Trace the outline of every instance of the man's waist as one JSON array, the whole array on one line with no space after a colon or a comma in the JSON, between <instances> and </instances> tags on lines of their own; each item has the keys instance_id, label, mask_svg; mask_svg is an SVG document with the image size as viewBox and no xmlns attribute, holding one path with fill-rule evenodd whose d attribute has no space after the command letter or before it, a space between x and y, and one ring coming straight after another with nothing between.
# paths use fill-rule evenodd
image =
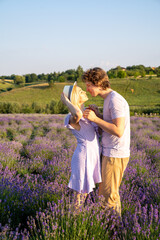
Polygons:
<instances>
[{"instance_id":1,"label":"man's waist","mask_svg":"<svg viewBox=\"0 0 160 240\"><path fill-rule=\"evenodd\" d=\"M119 158L117 157L121 158L128 157L130 156L130 148L120 149L121 148L117 149L115 148L111 148L103 147L102 145L102 155L110 157L115 157Z\"/></svg>"}]
</instances>

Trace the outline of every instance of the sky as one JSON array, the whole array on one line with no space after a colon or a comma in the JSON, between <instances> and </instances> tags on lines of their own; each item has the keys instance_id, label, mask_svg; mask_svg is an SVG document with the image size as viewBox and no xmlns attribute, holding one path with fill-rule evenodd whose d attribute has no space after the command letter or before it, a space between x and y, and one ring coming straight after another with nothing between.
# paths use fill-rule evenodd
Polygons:
<instances>
[{"instance_id":1,"label":"sky","mask_svg":"<svg viewBox=\"0 0 160 240\"><path fill-rule=\"evenodd\" d=\"M22 75L29 73L34 73L39 74L43 73L60 72L70 69L76 69L80 65L85 70L94 67L100 67L107 71L112 68L119 66L123 67L142 64L146 66L156 67L160 66L160 0L64 0L0 0L0 76L13 74Z\"/></svg>"}]
</instances>

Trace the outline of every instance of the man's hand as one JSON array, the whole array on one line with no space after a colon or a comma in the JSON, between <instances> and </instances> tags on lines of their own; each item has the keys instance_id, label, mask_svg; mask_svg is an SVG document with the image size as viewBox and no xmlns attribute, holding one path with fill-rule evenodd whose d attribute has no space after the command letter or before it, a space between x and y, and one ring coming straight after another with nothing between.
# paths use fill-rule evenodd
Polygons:
<instances>
[{"instance_id":1,"label":"man's hand","mask_svg":"<svg viewBox=\"0 0 160 240\"><path fill-rule=\"evenodd\" d=\"M89 105L88 109L89 107L89 109L94 111L97 117L103 119L103 114L100 113L98 108L99 107L94 104L90 104L92 105Z\"/></svg>"},{"instance_id":2,"label":"man's hand","mask_svg":"<svg viewBox=\"0 0 160 240\"><path fill-rule=\"evenodd\" d=\"M90 109L86 109L83 113L83 117L93 122L94 122L97 117L94 111Z\"/></svg>"}]
</instances>

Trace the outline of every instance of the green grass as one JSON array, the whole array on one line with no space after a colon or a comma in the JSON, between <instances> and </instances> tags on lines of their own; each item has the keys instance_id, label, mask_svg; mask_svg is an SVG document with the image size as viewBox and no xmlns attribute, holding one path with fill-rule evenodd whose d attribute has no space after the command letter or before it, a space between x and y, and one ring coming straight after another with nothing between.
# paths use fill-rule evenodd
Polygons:
<instances>
[{"instance_id":1,"label":"green grass","mask_svg":"<svg viewBox=\"0 0 160 240\"><path fill-rule=\"evenodd\" d=\"M138 79L112 79L110 80L111 86L111 88L119 93L126 99L129 104L131 108L152 108L156 107L155 108L160 106L160 78L147 79L145 78L143 78ZM94 102L99 106L103 106L103 99L99 97L95 98L92 97L88 95L89 96L89 100L88 102L89 104ZM131 90L131 89L134 89L133 94Z\"/></svg>"},{"instance_id":2,"label":"green grass","mask_svg":"<svg viewBox=\"0 0 160 240\"><path fill-rule=\"evenodd\" d=\"M14 83L11 81L2 81L0 78L0 92L5 90L5 91L9 88L13 88L14 87Z\"/></svg>"},{"instance_id":3,"label":"green grass","mask_svg":"<svg viewBox=\"0 0 160 240\"><path fill-rule=\"evenodd\" d=\"M146 78L142 78L138 79L110 79L112 89L120 93L128 102L131 108L142 108L140 107L149 108L154 108L159 107L160 101L160 78L154 78L150 79ZM15 102L23 104L32 104L34 101L44 107L48 102L48 104L53 100L59 101L61 93L65 84L70 85L73 83L55 83L54 88L49 88L48 84L43 84L39 84L17 88L7 92L0 93L0 102ZM88 102L85 104L88 105L94 102L97 106L103 106L103 99L99 97L95 98L91 97L89 93L87 93L89 98ZM85 90L85 83L79 83L79 86ZM0 87L9 83L2 84L0 81ZM134 92L130 91L134 88Z\"/></svg>"},{"instance_id":4,"label":"green grass","mask_svg":"<svg viewBox=\"0 0 160 240\"><path fill-rule=\"evenodd\" d=\"M15 102L23 104L27 104L26 103L30 104L34 102L36 102L44 106L52 100L56 100L60 99L60 94L64 85L57 83L53 88L49 88L48 84L47 83L45 84L41 84L33 86L18 88L19 89L15 89L9 92L1 93L0 96L1 102Z\"/></svg>"}]
</instances>

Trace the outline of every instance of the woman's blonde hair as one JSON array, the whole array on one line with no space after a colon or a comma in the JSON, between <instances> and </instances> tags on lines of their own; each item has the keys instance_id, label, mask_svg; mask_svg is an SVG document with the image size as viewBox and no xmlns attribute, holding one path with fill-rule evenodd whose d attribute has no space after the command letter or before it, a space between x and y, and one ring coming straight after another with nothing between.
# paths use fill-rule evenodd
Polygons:
<instances>
[{"instance_id":1,"label":"woman's blonde hair","mask_svg":"<svg viewBox=\"0 0 160 240\"><path fill-rule=\"evenodd\" d=\"M71 99L72 104L80 108L81 108L79 102L79 97L80 87L76 86L74 86L74 88Z\"/></svg>"}]
</instances>

